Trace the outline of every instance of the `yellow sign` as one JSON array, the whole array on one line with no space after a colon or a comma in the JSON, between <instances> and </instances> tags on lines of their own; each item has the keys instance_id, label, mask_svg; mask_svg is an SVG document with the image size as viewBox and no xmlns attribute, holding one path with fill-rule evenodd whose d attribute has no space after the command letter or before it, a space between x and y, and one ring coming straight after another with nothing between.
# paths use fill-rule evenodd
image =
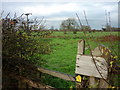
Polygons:
<instances>
[{"instance_id":1,"label":"yellow sign","mask_svg":"<svg viewBox=\"0 0 120 90\"><path fill-rule=\"evenodd\" d=\"M77 82L81 82L82 77L79 75L75 77Z\"/></svg>"}]
</instances>

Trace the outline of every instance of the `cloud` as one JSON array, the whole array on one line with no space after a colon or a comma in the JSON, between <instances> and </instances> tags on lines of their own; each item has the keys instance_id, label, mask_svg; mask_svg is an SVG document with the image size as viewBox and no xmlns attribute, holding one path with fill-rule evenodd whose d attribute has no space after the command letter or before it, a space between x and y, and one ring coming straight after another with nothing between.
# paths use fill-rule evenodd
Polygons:
<instances>
[{"instance_id":1,"label":"cloud","mask_svg":"<svg viewBox=\"0 0 120 90\"><path fill-rule=\"evenodd\" d=\"M78 8L77 4L73 3L68 3L64 4L56 4L46 5L42 4L37 6L32 6L24 7L22 8L24 12L31 12L38 15L49 15L58 13L67 12L73 12L77 10L78 10Z\"/></svg>"},{"instance_id":2,"label":"cloud","mask_svg":"<svg viewBox=\"0 0 120 90\"><path fill-rule=\"evenodd\" d=\"M47 18L47 21L54 21L65 20L69 18L70 17L53 17L51 18Z\"/></svg>"},{"instance_id":3,"label":"cloud","mask_svg":"<svg viewBox=\"0 0 120 90\"><path fill-rule=\"evenodd\" d=\"M118 2L120 0L98 0L100 1L96 0L2 0L2 2Z\"/></svg>"},{"instance_id":4,"label":"cloud","mask_svg":"<svg viewBox=\"0 0 120 90\"><path fill-rule=\"evenodd\" d=\"M118 9L114 6L103 6L102 8L103 10L114 11L116 9Z\"/></svg>"},{"instance_id":5,"label":"cloud","mask_svg":"<svg viewBox=\"0 0 120 90\"><path fill-rule=\"evenodd\" d=\"M118 22L118 6L117 2L100 2L102 3L96 2L92 2L86 3L82 2L38 2L40 3L32 2L5 2L7 3L3 3L3 9L5 9L5 12L9 12L9 11L14 14L16 11L18 15L24 13L31 13L33 14L29 16L29 18L33 18L35 17L42 18L43 15L46 18L48 26L56 26L54 27L59 28L59 25L62 20L66 20L68 18L76 18L75 12L76 14L77 12L83 24L86 24L85 19L85 17L83 11L84 9L86 12L87 18L90 25L95 28L101 28L101 24L102 25L106 23L105 14L105 10L107 10L107 12L111 12L111 18L112 24L113 26L117 26Z\"/></svg>"}]
</instances>

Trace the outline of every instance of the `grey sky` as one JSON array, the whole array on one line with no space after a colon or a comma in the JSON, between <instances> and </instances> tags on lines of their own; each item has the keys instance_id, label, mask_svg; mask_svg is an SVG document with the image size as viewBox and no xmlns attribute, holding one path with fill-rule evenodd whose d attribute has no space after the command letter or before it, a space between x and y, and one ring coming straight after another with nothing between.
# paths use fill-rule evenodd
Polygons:
<instances>
[{"instance_id":1,"label":"grey sky","mask_svg":"<svg viewBox=\"0 0 120 90\"><path fill-rule=\"evenodd\" d=\"M72 18L76 18L75 12L76 14L77 12L81 20L82 24L86 25L85 19L84 17L83 10L85 10L87 15L88 21L91 27L97 29L101 29L103 24L104 26L106 22L105 15L105 10L106 10L111 13L111 22L112 26L117 27L118 27L118 0L114 0L114 2L111 0L111 2L106 0L106 1L97 2L96 0L87 0L83 1L73 0L69 0L70 2L64 0L57 1L59 0L53 0L49 1L47 0L43 1L39 0L39 2L35 0L30 0L26 2L21 0L22 1L17 0L20 2L13 2L16 0L4 0L6 1L2 1L2 9L5 11L3 15L4 16L7 14L5 13L11 12L11 17L16 11L17 15L21 15L23 13L32 13L32 16L29 17L32 18L37 17L41 19L44 16L47 21L46 24L49 29L52 26L56 27L54 28L59 28L59 26L62 20L64 20L70 17ZM93 2L90 2L91 1Z\"/></svg>"}]
</instances>

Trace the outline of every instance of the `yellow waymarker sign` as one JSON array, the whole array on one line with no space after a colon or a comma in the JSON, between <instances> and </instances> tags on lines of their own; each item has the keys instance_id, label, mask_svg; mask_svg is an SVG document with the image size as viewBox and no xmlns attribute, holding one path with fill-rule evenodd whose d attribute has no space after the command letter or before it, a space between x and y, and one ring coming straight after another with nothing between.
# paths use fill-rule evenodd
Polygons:
<instances>
[{"instance_id":1,"label":"yellow waymarker sign","mask_svg":"<svg viewBox=\"0 0 120 90\"><path fill-rule=\"evenodd\" d=\"M115 61L111 61L110 63L110 67L112 67L114 62Z\"/></svg>"},{"instance_id":2,"label":"yellow waymarker sign","mask_svg":"<svg viewBox=\"0 0 120 90\"><path fill-rule=\"evenodd\" d=\"M76 77L76 81L81 82L82 77L79 75L77 76Z\"/></svg>"}]
</instances>

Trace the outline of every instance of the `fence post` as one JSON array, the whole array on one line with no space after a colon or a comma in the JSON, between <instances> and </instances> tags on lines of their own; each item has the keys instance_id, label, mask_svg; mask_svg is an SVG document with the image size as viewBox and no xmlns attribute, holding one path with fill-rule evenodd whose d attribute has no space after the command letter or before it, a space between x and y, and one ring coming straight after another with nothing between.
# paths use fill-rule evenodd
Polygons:
<instances>
[{"instance_id":1,"label":"fence post","mask_svg":"<svg viewBox=\"0 0 120 90\"><path fill-rule=\"evenodd\" d=\"M108 88L108 84L104 79L100 79L99 88Z\"/></svg>"},{"instance_id":2,"label":"fence post","mask_svg":"<svg viewBox=\"0 0 120 90\"><path fill-rule=\"evenodd\" d=\"M78 48L77 57L80 55L83 55L85 50L85 42L82 38L82 40L79 40L78 43ZM79 90L81 87L82 89L82 80L80 83L76 83L76 88ZM77 60L78 58L76 58L76 62L77 64Z\"/></svg>"},{"instance_id":3,"label":"fence post","mask_svg":"<svg viewBox=\"0 0 120 90\"><path fill-rule=\"evenodd\" d=\"M20 90L24 88L26 89L26 83L21 79L19 79L18 84L18 86L19 90ZM19 74L21 77L22 74L22 70L19 66Z\"/></svg>"},{"instance_id":4,"label":"fence post","mask_svg":"<svg viewBox=\"0 0 120 90\"><path fill-rule=\"evenodd\" d=\"M109 49L101 45L101 46L99 46L99 48L102 54L102 57L105 58L106 61L108 61L111 55L111 51ZM108 80L107 79L104 80L104 79L102 79L102 78L100 79L99 88L108 88L109 84L108 84ZM108 66L107 66L108 67ZM105 80L106 80L106 81Z\"/></svg>"},{"instance_id":5,"label":"fence post","mask_svg":"<svg viewBox=\"0 0 120 90\"><path fill-rule=\"evenodd\" d=\"M107 63L108 59L110 57L110 52L109 52L110 50L107 48L101 45L95 48L94 51L92 52L93 56L99 56L99 57L103 57L106 60ZM99 88L108 88L108 83L106 82L107 81L107 79L100 78L99 86L98 86ZM107 64L106 65L107 65ZM107 66L108 67L108 66ZM108 69L107 70L108 70Z\"/></svg>"},{"instance_id":6,"label":"fence post","mask_svg":"<svg viewBox=\"0 0 120 90\"><path fill-rule=\"evenodd\" d=\"M96 83L97 85L96 79L98 79L92 76L90 76L89 79L89 84L90 88L97 88L97 86ZM92 55L95 56L100 56L101 54L101 52L100 52L98 47L96 48L92 51Z\"/></svg>"},{"instance_id":7,"label":"fence post","mask_svg":"<svg viewBox=\"0 0 120 90\"><path fill-rule=\"evenodd\" d=\"M95 88L96 86L96 82L95 77L91 76L89 78L89 82L90 88Z\"/></svg>"},{"instance_id":8,"label":"fence post","mask_svg":"<svg viewBox=\"0 0 120 90\"><path fill-rule=\"evenodd\" d=\"M78 50L77 55L83 55L85 51L85 41L83 40L79 40L78 43Z\"/></svg>"}]
</instances>

